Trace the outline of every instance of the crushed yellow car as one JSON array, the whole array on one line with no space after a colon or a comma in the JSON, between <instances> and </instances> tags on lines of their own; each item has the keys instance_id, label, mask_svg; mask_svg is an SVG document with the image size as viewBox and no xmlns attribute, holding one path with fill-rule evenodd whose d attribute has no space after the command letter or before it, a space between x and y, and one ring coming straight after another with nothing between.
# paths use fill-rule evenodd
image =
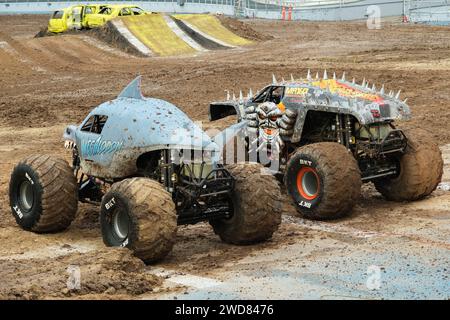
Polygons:
<instances>
[{"instance_id":1,"label":"crushed yellow car","mask_svg":"<svg viewBox=\"0 0 450 320\"><path fill-rule=\"evenodd\" d=\"M85 28L90 28L88 21L88 20L91 15L97 14L104 8L108 6L104 4L100 5L98 4L94 4L96 5L86 5L83 12L82 23L82 27Z\"/></svg>"},{"instance_id":2,"label":"crushed yellow car","mask_svg":"<svg viewBox=\"0 0 450 320\"><path fill-rule=\"evenodd\" d=\"M61 33L70 30L79 30L90 27L87 21L90 16L96 14L108 5L101 4L103 5L96 4L94 5L76 5L72 6L62 9L54 11L48 23L48 31L52 33Z\"/></svg>"},{"instance_id":3,"label":"crushed yellow car","mask_svg":"<svg viewBox=\"0 0 450 320\"><path fill-rule=\"evenodd\" d=\"M64 9L58 10L53 12L51 18L48 23L48 31L54 33L60 33L69 30L69 22L73 20L71 18L72 12L72 7L69 7Z\"/></svg>"},{"instance_id":4,"label":"crushed yellow car","mask_svg":"<svg viewBox=\"0 0 450 320\"><path fill-rule=\"evenodd\" d=\"M117 17L126 16L144 15L150 13L145 11L139 7L134 5L108 5L102 9L96 14L92 14L86 17L86 23L90 28L102 26L107 22Z\"/></svg>"}]
</instances>

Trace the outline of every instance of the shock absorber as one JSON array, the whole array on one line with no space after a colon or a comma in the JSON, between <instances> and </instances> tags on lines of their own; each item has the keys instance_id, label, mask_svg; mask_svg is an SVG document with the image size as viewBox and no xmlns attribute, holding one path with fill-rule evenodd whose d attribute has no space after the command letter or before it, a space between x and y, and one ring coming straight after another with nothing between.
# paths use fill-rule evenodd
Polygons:
<instances>
[{"instance_id":1,"label":"shock absorber","mask_svg":"<svg viewBox=\"0 0 450 320\"><path fill-rule=\"evenodd\" d=\"M341 144L345 144L344 137L344 133L342 119L342 115L338 114L336 114L336 130L337 142Z\"/></svg>"},{"instance_id":2,"label":"shock absorber","mask_svg":"<svg viewBox=\"0 0 450 320\"><path fill-rule=\"evenodd\" d=\"M171 173L170 154L170 150L166 149L161 151L161 155L159 163L160 170L161 170L160 174L161 178L161 182L165 185L166 189L171 192L173 189L173 187L171 179Z\"/></svg>"},{"instance_id":3,"label":"shock absorber","mask_svg":"<svg viewBox=\"0 0 450 320\"><path fill-rule=\"evenodd\" d=\"M351 125L352 127L351 118L349 114L345 115L345 136L346 146L349 151L351 151L350 145L352 142L352 134Z\"/></svg>"}]
</instances>

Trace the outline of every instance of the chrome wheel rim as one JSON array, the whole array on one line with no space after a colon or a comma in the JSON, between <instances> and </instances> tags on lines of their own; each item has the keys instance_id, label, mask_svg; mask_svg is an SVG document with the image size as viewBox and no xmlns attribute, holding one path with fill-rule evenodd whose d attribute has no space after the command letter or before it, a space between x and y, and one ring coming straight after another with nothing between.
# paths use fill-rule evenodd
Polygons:
<instances>
[{"instance_id":1,"label":"chrome wheel rim","mask_svg":"<svg viewBox=\"0 0 450 320\"><path fill-rule=\"evenodd\" d=\"M33 188L30 182L28 181L24 181L20 184L19 191L19 197L20 205L25 211L29 211L33 207L34 201L34 195Z\"/></svg>"},{"instance_id":2,"label":"chrome wheel rim","mask_svg":"<svg viewBox=\"0 0 450 320\"><path fill-rule=\"evenodd\" d=\"M125 240L128 237L130 224L130 220L128 214L124 211L119 209L114 212L112 220L113 228L115 233L119 239L121 241Z\"/></svg>"},{"instance_id":3,"label":"chrome wheel rim","mask_svg":"<svg viewBox=\"0 0 450 320\"><path fill-rule=\"evenodd\" d=\"M311 197L316 195L318 191L319 186L316 175L313 172L309 171L307 173L306 171L302 178L302 187L304 191L307 195Z\"/></svg>"}]
</instances>

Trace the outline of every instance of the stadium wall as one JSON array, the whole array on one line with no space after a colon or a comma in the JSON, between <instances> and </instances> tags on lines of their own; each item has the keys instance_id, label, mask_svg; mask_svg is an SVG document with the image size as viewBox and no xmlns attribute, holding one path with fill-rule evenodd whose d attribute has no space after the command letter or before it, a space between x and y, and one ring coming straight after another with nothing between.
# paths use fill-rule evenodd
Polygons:
<instances>
[{"instance_id":1,"label":"stadium wall","mask_svg":"<svg viewBox=\"0 0 450 320\"><path fill-rule=\"evenodd\" d=\"M43 14L72 5L82 3L134 3L149 11L176 13L218 13L226 15L234 15L253 18L276 19L281 19L282 14L281 6L271 4L262 0L258 1L248 0L241 0L241 5L237 6L234 0L196 0L132 1L46 1L38 0L32 1L10 0L0 0L0 14L40 13ZM368 0L352 1L347 3L343 0L337 0L333 1L325 1L313 3L309 2L303 5L299 5L292 10L292 20L299 20L333 21L346 20L354 20L365 19L374 12L372 6L376 5L379 11L381 17L398 16L402 15L403 11L403 0Z\"/></svg>"}]
</instances>

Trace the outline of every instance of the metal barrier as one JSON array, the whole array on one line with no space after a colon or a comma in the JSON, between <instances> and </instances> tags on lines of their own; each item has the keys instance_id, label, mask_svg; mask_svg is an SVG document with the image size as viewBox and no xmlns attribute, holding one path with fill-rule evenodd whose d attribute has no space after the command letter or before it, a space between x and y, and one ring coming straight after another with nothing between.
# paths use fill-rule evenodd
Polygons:
<instances>
[{"instance_id":1,"label":"metal barrier","mask_svg":"<svg viewBox=\"0 0 450 320\"><path fill-rule=\"evenodd\" d=\"M405 5L407 14L407 18L412 22L435 24L450 25L450 0L407 0Z\"/></svg>"}]
</instances>

